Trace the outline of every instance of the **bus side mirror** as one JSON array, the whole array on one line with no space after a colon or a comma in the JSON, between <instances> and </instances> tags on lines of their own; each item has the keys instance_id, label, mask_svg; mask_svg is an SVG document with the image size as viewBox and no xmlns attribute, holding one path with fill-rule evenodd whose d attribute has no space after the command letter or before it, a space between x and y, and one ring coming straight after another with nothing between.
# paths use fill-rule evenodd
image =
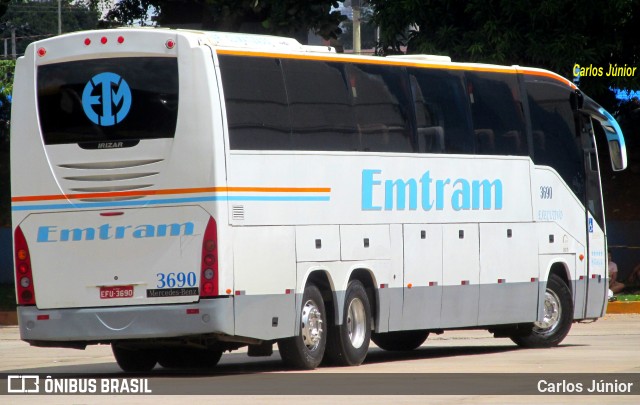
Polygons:
<instances>
[{"instance_id":1,"label":"bus side mirror","mask_svg":"<svg viewBox=\"0 0 640 405\"><path fill-rule=\"evenodd\" d=\"M626 166L623 158L622 149L620 144L618 140L610 140L608 143L611 162L613 170L616 171L624 170Z\"/></svg>"}]
</instances>

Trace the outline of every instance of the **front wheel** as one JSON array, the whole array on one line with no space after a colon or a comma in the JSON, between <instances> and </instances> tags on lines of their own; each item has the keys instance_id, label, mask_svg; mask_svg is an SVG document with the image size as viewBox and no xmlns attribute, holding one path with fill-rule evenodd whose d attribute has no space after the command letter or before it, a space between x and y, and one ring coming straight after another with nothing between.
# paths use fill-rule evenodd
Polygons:
<instances>
[{"instance_id":1,"label":"front wheel","mask_svg":"<svg viewBox=\"0 0 640 405\"><path fill-rule=\"evenodd\" d=\"M419 347L424 343L430 333L425 330L411 330L409 331L398 331L382 333L375 333L372 335L372 339L375 344L382 349L388 351L411 351Z\"/></svg>"},{"instance_id":2,"label":"front wheel","mask_svg":"<svg viewBox=\"0 0 640 405\"><path fill-rule=\"evenodd\" d=\"M117 363L124 372L147 372L153 369L157 362L156 352L154 350L123 347L112 343L112 350Z\"/></svg>"},{"instance_id":3,"label":"front wheel","mask_svg":"<svg viewBox=\"0 0 640 405\"><path fill-rule=\"evenodd\" d=\"M349 283L346 291L342 325L330 325L329 330L329 337L327 345L327 359L330 363L341 366L351 366L360 365L366 357L370 341L371 333L371 311L368 296L364 287L359 280L354 280Z\"/></svg>"},{"instance_id":4,"label":"front wheel","mask_svg":"<svg viewBox=\"0 0 640 405\"><path fill-rule=\"evenodd\" d=\"M571 293L567 285L559 276L553 274L548 278L545 294L545 298L543 310L544 312L542 319L513 334L511 338L515 343L522 347L531 348L543 348L557 346L567 335L571 327L573 320L573 306Z\"/></svg>"},{"instance_id":5,"label":"front wheel","mask_svg":"<svg viewBox=\"0 0 640 405\"><path fill-rule=\"evenodd\" d=\"M280 354L285 364L295 368L311 370L316 368L321 362L324 356L327 338L325 327L326 315L324 303L319 289L315 285L311 284L306 286L303 294L302 307L299 321L300 323L300 331L298 335L288 338L282 339L278 341L278 346Z\"/></svg>"}]
</instances>

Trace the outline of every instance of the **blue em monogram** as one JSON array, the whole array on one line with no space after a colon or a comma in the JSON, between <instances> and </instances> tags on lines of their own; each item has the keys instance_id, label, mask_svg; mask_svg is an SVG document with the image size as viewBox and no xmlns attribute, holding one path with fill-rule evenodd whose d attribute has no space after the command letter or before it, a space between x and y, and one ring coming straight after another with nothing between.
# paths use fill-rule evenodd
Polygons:
<instances>
[{"instance_id":1,"label":"blue em monogram","mask_svg":"<svg viewBox=\"0 0 640 405\"><path fill-rule=\"evenodd\" d=\"M130 88L127 82L120 75L110 72L104 72L94 76L85 86L82 97L82 101L83 109L87 117L95 124L102 126L112 126L122 121L129 113L132 102L132 96Z\"/></svg>"}]
</instances>

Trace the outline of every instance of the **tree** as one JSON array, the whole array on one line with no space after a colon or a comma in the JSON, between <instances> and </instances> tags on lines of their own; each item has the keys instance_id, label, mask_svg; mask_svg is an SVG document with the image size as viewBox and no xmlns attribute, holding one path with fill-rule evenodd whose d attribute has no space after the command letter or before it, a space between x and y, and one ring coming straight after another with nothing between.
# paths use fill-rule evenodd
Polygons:
<instances>
[{"instance_id":1,"label":"tree","mask_svg":"<svg viewBox=\"0 0 640 405\"><path fill-rule=\"evenodd\" d=\"M407 46L407 53L447 54L454 60L503 64L515 64L546 68L573 80L574 65L603 67L608 70L608 64L622 66L637 66L640 47L635 30L640 22L640 0L585 1L555 0L534 1L482 0L369 0L375 11L373 19L381 29L381 50L386 53L399 52L402 46ZM627 88L638 88L640 84L640 73L634 76L614 77L581 77L580 87L611 110L616 100L608 94L610 87ZM412 27L408 35L402 35L408 27Z\"/></svg>"},{"instance_id":2,"label":"tree","mask_svg":"<svg viewBox=\"0 0 640 405\"><path fill-rule=\"evenodd\" d=\"M290 36L306 41L306 34L310 29L326 39L335 38L341 33L339 25L345 18L336 10L331 10L339 5L337 0L310 0L302 2L298 0L122 0L116 4L114 8L107 13L104 24L119 25L146 24L149 13L153 14L155 22L162 26L189 26L195 28L234 32L263 33Z\"/></svg>"},{"instance_id":3,"label":"tree","mask_svg":"<svg viewBox=\"0 0 640 405\"><path fill-rule=\"evenodd\" d=\"M3 38L11 38L11 31L15 28L17 55L23 54L28 44L36 40L56 35L58 31L58 2L12 1L7 10L0 20L0 28ZM62 33L96 28L99 18L97 10L93 5L81 0L62 0Z\"/></svg>"}]
</instances>

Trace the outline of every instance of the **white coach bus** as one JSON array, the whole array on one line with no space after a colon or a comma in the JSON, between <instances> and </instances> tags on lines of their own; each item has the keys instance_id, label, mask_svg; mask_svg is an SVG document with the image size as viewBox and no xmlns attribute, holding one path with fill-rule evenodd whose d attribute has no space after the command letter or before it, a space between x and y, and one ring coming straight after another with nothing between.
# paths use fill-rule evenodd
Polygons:
<instances>
[{"instance_id":1,"label":"white coach bus","mask_svg":"<svg viewBox=\"0 0 640 405\"><path fill-rule=\"evenodd\" d=\"M35 346L82 348L92 344L111 344L117 362L124 371L146 371L156 367L207 367L216 365L223 352L248 345L250 355L270 355L275 342L286 364L310 370L321 364L358 365L365 359L371 340L386 351L418 348L430 334L457 328L483 328L527 348L559 345L574 321L602 317L607 305L606 241L596 136L617 171L626 168L625 143L616 120L564 78L540 69L449 62L448 58L421 56L386 58L334 54L330 48L304 46L288 38L156 29L124 29L74 33L32 43L17 63L12 114L11 147L12 205L16 287L21 338Z\"/></svg>"}]
</instances>

